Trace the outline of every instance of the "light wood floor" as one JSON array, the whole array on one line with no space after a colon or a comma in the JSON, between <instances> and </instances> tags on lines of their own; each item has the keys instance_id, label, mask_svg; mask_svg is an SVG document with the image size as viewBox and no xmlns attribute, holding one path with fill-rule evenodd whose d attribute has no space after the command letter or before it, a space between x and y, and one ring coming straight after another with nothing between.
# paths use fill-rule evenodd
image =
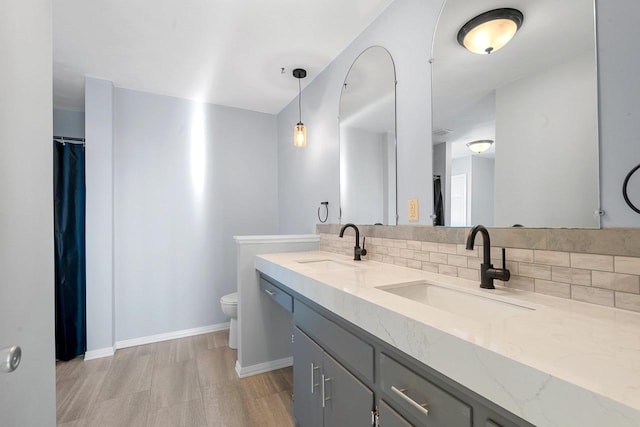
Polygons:
<instances>
[{"instance_id":1,"label":"light wood floor","mask_svg":"<svg viewBox=\"0 0 640 427\"><path fill-rule=\"evenodd\" d=\"M211 427L215 426L234 427L270 426L279 427L294 426L291 415L292 369L288 368L242 379L237 378L235 371L236 351L227 347L228 331L222 331L192 337L119 350L111 357L88 361L78 358L68 362L58 362L56 366L57 425L66 427L77 426L132 426Z\"/></svg>"}]
</instances>

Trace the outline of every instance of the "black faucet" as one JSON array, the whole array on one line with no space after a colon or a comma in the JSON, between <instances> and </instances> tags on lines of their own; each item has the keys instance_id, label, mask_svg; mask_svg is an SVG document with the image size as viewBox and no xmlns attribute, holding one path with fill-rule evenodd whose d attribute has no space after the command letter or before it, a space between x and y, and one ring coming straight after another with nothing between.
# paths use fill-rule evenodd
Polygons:
<instances>
[{"instance_id":1,"label":"black faucet","mask_svg":"<svg viewBox=\"0 0 640 427\"><path fill-rule=\"evenodd\" d=\"M366 256L367 252L365 248L365 243L366 237L363 237L363 246L364 247L360 248L359 243L360 239L359 238L359 230L356 225L352 224L353 223L348 223L343 226L338 237L342 238L346 229L352 227L355 231L355 235L354 258L355 261L360 261L362 256Z\"/></svg>"},{"instance_id":2,"label":"black faucet","mask_svg":"<svg viewBox=\"0 0 640 427\"><path fill-rule=\"evenodd\" d=\"M481 265L481 282L480 287L487 289L495 289L493 282L496 279L504 281L508 281L510 278L510 271L506 269L505 248L502 248L502 268L494 268L491 263L490 248L490 239L488 231L483 225L476 225L470 232L467 238L466 245L466 250L473 250L475 237L478 232L481 232L483 239L483 262Z\"/></svg>"}]
</instances>

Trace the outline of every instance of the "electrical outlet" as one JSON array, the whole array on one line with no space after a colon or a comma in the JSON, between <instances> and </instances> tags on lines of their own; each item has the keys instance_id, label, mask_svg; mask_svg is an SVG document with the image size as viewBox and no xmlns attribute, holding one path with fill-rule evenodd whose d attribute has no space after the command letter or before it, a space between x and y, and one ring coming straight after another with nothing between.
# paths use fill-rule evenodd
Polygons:
<instances>
[{"instance_id":1,"label":"electrical outlet","mask_svg":"<svg viewBox=\"0 0 640 427\"><path fill-rule=\"evenodd\" d=\"M411 221L418 221L419 219L419 206L418 199L409 199L408 202L408 220Z\"/></svg>"}]
</instances>

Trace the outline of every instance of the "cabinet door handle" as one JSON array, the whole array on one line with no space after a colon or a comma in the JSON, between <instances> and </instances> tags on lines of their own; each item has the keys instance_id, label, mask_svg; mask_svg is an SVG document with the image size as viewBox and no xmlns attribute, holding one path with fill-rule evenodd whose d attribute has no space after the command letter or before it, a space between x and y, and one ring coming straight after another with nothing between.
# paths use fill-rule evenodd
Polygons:
<instances>
[{"instance_id":1,"label":"cabinet door handle","mask_svg":"<svg viewBox=\"0 0 640 427\"><path fill-rule=\"evenodd\" d=\"M395 393L405 401L418 410L426 416L429 414L428 407L428 403L420 404L415 401L406 394L407 389L399 389L392 385L391 390Z\"/></svg>"},{"instance_id":2,"label":"cabinet door handle","mask_svg":"<svg viewBox=\"0 0 640 427\"><path fill-rule=\"evenodd\" d=\"M268 289L264 289L264 292L271 297L275 296L276 294L276 292L272 290Z\"/></svg>"},{"instance_id":3,"label":"cabinet door handle","mask_svg":"<svg viewBox=\"0 0 640 427\"><path fill-rule=\"evenodd\" d=\"M322 382L321 386L322 394L322 407L325 408L326 401L330 400L331 399L330 397L326 397L325 390L325 383L331 381L331 378L326 378L324 374L322 374Z\"/></svg>"},{"instance_id":4,"label":"cabinet door handle","mask_svg":"<svg viewBox=\"0 0 640 427\"><path fill-rule=\"evenodd\" d=\"M316 383L315 384L314 371L319 369L319 366L315 366L313 362L311 362L311 369L310 373L311 383L311 393L314 394L314 389L320 384Z\"/></svg>"}]
</instances>

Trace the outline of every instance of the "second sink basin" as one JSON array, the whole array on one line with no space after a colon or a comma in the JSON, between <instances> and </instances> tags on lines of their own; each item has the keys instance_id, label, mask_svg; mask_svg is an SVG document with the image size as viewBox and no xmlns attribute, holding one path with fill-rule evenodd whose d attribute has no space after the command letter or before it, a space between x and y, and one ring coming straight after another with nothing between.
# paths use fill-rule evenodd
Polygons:
<instances>
[{"instance_id":1,"label":"second sink basin","mask_svg":"<svg viewBox=\"0 0 640 427\"><path fill-rule=\"evenodd\" d=\"M442 310L458 315L484 322L499 320L530 312L536 309L530 307L470 293L441 286L425 281L415 282L377 287L378 289Z\"/></svg>"}]
</instances>

